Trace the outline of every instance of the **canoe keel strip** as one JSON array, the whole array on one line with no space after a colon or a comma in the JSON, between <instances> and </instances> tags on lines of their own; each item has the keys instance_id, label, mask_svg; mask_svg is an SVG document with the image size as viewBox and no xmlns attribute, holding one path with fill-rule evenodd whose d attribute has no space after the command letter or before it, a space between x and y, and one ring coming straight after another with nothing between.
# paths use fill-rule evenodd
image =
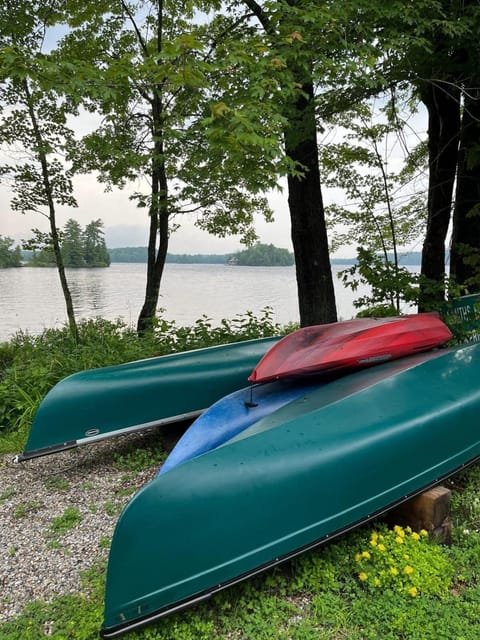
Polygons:
<instances>
[{"instance_id":1,"label":"canoe keel strip","mask_svg":"<svg viewBox=\"0 0 480 640\"><path fill-rule=\"evenodd\" d=\"M402 368L391 362L341 378L311 391L256 423L220 447L180 464L147 485L133 498L119 519L112 543L108 568L103 637L110 638L184 607L246 577L293 556L347 530L440 481L480 457L480 344L411 357L409 366Z\"/></svg>"}]
</instances>

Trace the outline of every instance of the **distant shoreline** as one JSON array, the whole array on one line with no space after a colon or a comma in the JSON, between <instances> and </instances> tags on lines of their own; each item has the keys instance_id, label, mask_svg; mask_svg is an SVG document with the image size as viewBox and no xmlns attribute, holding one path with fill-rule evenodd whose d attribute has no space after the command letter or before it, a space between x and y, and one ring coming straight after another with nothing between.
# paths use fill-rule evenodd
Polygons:
<instances>
[{"instance_id":1,"label":"distant shoreline","mask_svg":"<svg viewBox=\"0 0 480 640\"><path fill-rule=\"evenodd\" d=\"M166 263L187 264L226 264L236 253L228 253L224 254L167 254ZM123 247L121 248L108 248L108 250L112 263L147 263L147 247ZM412 252L412 253L401 255L399 260L401 265L408 266L419 266L421 263L421 252ZM330 258L331 265L351 265L357 262L356 258L351 257L349 258Z\"/></svg>"}]
</instances>

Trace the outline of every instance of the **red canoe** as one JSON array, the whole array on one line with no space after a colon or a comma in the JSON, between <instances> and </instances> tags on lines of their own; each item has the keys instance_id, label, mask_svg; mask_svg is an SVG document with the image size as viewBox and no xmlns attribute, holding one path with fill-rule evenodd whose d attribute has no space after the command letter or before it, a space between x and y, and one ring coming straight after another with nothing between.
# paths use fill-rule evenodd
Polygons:
<instances>
[{"instance_id":1,"label":"red canoe","mask_svg":"<svg viewBox=\"0 0 480 640\"><path fill-rule=\"evenodd\" d=\"M259 362L248 379L252 382L266 382L282 378L334 371L340 369L353 369L362 368L422 351L426 351L445 344L453 335L435 312L397 317L383 318L360 318L342 322L307 327L296 331L286 336L272 347Z\"/></svg>"}]
</instances>

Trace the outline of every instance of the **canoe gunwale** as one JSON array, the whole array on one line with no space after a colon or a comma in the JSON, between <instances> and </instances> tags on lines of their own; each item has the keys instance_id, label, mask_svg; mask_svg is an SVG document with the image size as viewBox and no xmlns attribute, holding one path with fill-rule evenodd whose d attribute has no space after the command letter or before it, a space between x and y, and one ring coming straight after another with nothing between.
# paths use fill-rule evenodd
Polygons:
<instances>
[{"instance_id":1,"label":"canoe gunwale","mask_svg":"<svg viewBox=\"0 0 480 640\"><path fill-rule=\"evenodd\" d=\"M230 580L221 583L163 608L130 621L109 627L103 627L100 631L100 636L105 640L109 640L156 622L167 616L181 611L206 600L220 592L245 580L260 574L283 563L291 560L355 529L381 516L397 506L426 491L459 472L480 461L480 455L476 455L470 460L462 464L450 471L436 478L422 487L403 496L399 499L346 526L329 533L314 541L240 575Z\"/></svg>"},{"instance_id":2,"label":"canoe gunwale","mask_svg":"<svg viewBox=\"0 0 480 640\"><path fill-rule=\"evenodd\" d=\"M40 457L68 450L80 446L91 444L122 435L126 435L171 424L194 419L203 413L206 409L201 409L168 417L115 430L96 434L50 446L22 453L15 456L14 461L19 463Z\"/></svg>"}]
</instances>

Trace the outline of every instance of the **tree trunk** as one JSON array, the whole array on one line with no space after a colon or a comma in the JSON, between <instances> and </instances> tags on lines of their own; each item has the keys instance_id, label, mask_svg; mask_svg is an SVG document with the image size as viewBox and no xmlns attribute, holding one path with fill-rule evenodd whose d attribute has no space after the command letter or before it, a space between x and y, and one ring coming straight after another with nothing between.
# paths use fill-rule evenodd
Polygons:
<instances>
[{"instance_id":1,"label":"tree trunk","mask_svg":"<svg viewBox=\"0 0 480 640\"><path fill-rule=\"evenodd\" d=\"M456 193L453 223L450 262L450 274L457 284L462 285L463 293L475 293L480 292L480 163L478 153L480 142L480 89L470 89L464 100L458 165Z\"/></svg>"},{"instance_id":2,"label":"tree trunk","mask_svg":"<svg viewBox=\"0 0 480 640\"><path fill-rule=\"evenodd\" d=\"M160 82L154 89L154 94L151 100L152 138L154 145L151 167L151 186L150 223L147 265L147 278L144 303L140 312L137 324L137 331L140 336L153 327L160 291L160 286L167 254L169 239L168 185L164 154L164 127L163 90ZM157 0L157 22L156 43L157 53L160 59L163 43L163 0ZM146 55L148 55L148 49L139 36Z\"/></svg>"},{"instance_id":3,"label":"tree trunk","mask_svg":"<svg viewBox=\"0 0 480 640\"><path fill-rule=\"evenodd\" d=\"M147 264L147 276L145 298L137 323L137 332L141 335L146 331L152 328L156 313L162 276L166 259L169 241L168 214L168 184L164 159L163 128L163 122L161 94L159 90L152 102L153 138L155 142L152 161L151 188L150 223ZM157 240L159 245L157 251Z\"/></svg>"},{"instance_id":4,"label":"tree trunk","mask_svg":"<svg viewBox=\"0 0 480 640\"><path fill-rule=\"evenodd\" d=\"M445 274L445 241L450 221L454 183L457 163L460 122L460 89L452 84L442 83L437 85L430 82L421 89L421 98L428 111L429 167L428 207L427 229L423 246L421 271L422 279L419 300L419 311L426 311L443 301L445 296L444 278Z\"/></svg>"},{"instance_id":5,"label":"tree trunk","mask_svg":"<svg viewBox=\"0 0 480 640\"><path fill-rule=\"evenodd\" d=\"M300 318L301 327L337 321L335 297L329 254L328 243L319 170L314 101L313 83L309 82L303 85L303 91L293 106L285 136L285 149L288 156L304 167L304 177L288 176L289 204L291 224L291 234L295 258Z\"/></svg>"},{"instance_id":6,"label":"tree trunk","mask_svg":"<svg viewBox=\"0 0 480 640\"><path fill-rule=\"evenodd\" d=\"M318 160L317 129L315 115L314 90L311 74L302 67L296 70L297 82L301 83L302 90L295 102L286 108L285 151L288 157L297 162L303 167L304 177L288 176L288 199L291 223L291 235L295 258L300 320L301 326L337 322L335 295L331 270ZM257 18L264 29L274 40L277 36L277 27L272 24L268 14L257 0L242 0ZM295 6L297 0L287 0L291 7Z\"/></svg>"},{"instance_id":7,"label":"tree trunk","mask_svg":"<svg viewBox=\"0 0 480 640\"><path fill-rule=\"evenodd\" d=\"M48 216L53 249L58 273L65 302L70 331L75 342L79 343L79 336L71 294L66 277L65 270L56 223L56 214L53 193L45 147L33 102L28 82L25 78L23 82L23 86L36 143L38 157L41 167L43 186L48 209Z\"/></svg>"}]
</instances>

